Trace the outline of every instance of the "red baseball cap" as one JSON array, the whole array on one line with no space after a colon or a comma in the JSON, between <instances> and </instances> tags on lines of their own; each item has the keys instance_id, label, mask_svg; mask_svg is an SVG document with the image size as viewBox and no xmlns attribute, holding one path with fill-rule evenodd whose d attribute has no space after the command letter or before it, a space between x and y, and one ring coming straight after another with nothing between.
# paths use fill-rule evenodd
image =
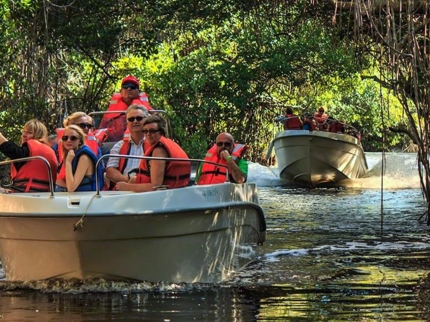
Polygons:
<instances>
[{"instance_id":1,"label":"red baseball cap","mask_svg":"<svg viewBox=\"0 0 430 322\"><path fill-rule=\"evenodd\" d=\"M125 84L126 83L132 83L138 86L139 88L140 84L138 78L136 78L136 77L132 75L130 75L126 76L126 77L122 79L121 85Z\"/></svg>"}]
</instances>

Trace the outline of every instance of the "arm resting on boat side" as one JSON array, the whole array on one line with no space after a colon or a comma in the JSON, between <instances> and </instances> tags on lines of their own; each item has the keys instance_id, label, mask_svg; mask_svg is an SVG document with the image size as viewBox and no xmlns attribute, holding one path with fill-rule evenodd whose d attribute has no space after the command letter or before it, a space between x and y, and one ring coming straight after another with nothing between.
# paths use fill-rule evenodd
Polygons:
<instances>
[{"instance_id":1,"label":"arm resting on boat side","mask_svg":"<svg viewBox=\"0 0 430 322\"><path fill-rule=\"evenodd\" d=\"M143 192L154 191L154 186L158 186L163 185L164 174L166 165L166 161L160 160L150 160L150 173L151 183L135 183L135 177L131 178L129 182L118 182L116 185L116 190L123 191ZM152 156L155 157L169 157L168 153L164 147L158 147L154 149Z\"/></svg>"}]
</instances>

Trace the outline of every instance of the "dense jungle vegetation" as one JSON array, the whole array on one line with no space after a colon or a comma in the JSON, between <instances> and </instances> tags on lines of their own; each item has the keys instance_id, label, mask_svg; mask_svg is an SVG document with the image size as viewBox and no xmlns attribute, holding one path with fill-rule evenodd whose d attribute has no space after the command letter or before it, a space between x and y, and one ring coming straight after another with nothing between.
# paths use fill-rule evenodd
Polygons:
<instances>
[{"instance_id":1,"label":"dense jungle vegetation","mask_svg":"<svg viewBox=\"0 0 430 322\"><path fill-rule=\"evenodd\" d=\"M17 139L22 126L28 119L35 117L44 121L52 131L61 124L65 114L80 110L88 112L106 109L112 93L119 90L119 79L130 73L140 78L153 106L168 111L172 121L175 138L192 157L201 157L220 131L230 131L238 141L247 143L251 147L248 158L260 162L274 132L274 118L284 113L286 105L294 105L298 114L324 106L330 115L355 126L362 132L364 148L368 151L382 150L382 120L386 125L397 126L403 122L402 108L393 95L371 79L362 79L362 75L379 75L379 64L369 55L360 51L342 30L327 25L326 19L333 14L333 9L312 5L311 1L211 1L207 4L194 1L119 1L109 2L97 0L78 1L28 1L1 1L2 27L0 51L2 77L0 81L1 112L0 117L1 131L8 137ZM404 149L410 141L400 134L386 133L387 149ZM383 108L389 101L390 108Z\"/></svg>"},{"instance_id":2,"label":"dense jungle vegetation","mask_svg":"<svg viewBox=\"0 0 430 322\"><path fill-rule=\"evenodd\" d=\"M414 142L422 168L422 184L426 197L430 200L428 151L429 81L429 3L424 0L376 0L372 1L300 0L224 0L200 1L178 0L120 0L116 1L84 0L30 0L14 1L0 0L1 25L0 58L0 130L6 136L17 141L23 124L34 117L44 121L52 131L61 124L64 116L78 110L88 112L105 110L112 94L119 89L120 81L126 74L133 74L141 79L144 91L148 93L152 105L169 113L173 126L174 137L192 158L201 158L219 132L228 130L239 141L250 145L248 160L261 163L276 127L274 119L285 112L286 105L293 105L299 114L324 106L329 115L353 125L361 131L365 151L403 151Z\"/></svg>"}]
</instances>

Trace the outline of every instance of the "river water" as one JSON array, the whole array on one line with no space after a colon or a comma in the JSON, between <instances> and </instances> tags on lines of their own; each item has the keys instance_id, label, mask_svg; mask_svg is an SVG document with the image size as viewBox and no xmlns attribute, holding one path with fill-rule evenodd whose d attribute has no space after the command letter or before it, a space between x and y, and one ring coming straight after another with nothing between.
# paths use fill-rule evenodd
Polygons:
<instances>
[{"instance_id":1,"label":"river water","mask_svg":"<svg viewBox=\"0 0 430 322\"><path fill-rule=\"evenodd\" d=\"M100 280L92 281L43 281L27 283L11 283L0 279L0 320L7 321L188 321L430 321L430 236L424 213L426 206L419 187L416 159L414 154L385 154L384 163L382 153L367 153L370 174L365 178L354 181L350 187L343 189L327 189L311 190L286 188L268 168L255 164L250 165L249 181L258 183L261 205L265 211L267 224L267 239L264 245L255 249L258 260L223 283L215 285L202 284L134 283L117 283Z\"/></svg>"}]
</instances>

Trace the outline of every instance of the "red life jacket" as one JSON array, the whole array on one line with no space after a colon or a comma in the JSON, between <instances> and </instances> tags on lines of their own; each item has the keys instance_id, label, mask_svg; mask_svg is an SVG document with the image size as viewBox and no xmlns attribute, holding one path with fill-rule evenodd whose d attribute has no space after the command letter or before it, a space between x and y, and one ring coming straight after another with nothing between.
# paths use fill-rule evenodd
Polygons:
<instances>
[{"instance_id":1,"label":"red life jacket","mask_svg":"<svg viewBox=\"0 0 430 322\"><path fill-rule=\"evenodd\" d=\"M327 120L328 116L328 115L324 113L325 114L319 115L317 111L314 115L314 119L316 120L317 124L318 130L322 131L326 131L328 128Z\"/></svg>"},{"instance_id":2,"label":"red life jacket","mask_svg":"<svg viewBox=\"0 0 430 322\"><path fill-rule=\"evenodd\" d=\"M200 177L197 183L198 185L213 184L222 183L227 182L226 174L226 170L224 167L220 167L213 164L203 163ZM213 162L224 165L229 165L225 159L219 157L217 153L217 147L215 143L207 152L204 160ZM234 144L233 150L231 156L236 163L242 158L248 148L245 144ZM233 181L229 170L230 181Z\"/></svg>"},{"instance_id":3,"label":"red life jacket","mask_svg":"<svg viewBox=\"0 0 430 322\"><path fill-rule=\"evenodd\" d=\"M318 124L319 123L323 123L327 121L328 115L324 113L321 116L317 111L315 114L314 112L314 117Z\"/></svg>"},{"instance_id":4,"label":"red life jacket","mask_svg":"<svg viewBox=\"0 0 430 322\"><path fill-rule=\"evenodd\" d=\"M333 123L331 123L329 127L329 131L335 133L344 133L345 131L344 124L336 120L337 121L333 121Z\"/></svg>"},{"instance_id":5,"label":"red life jacket","mask_svg":"<svg viewBox=\"0 0 430 322\"><path fill-rule=\"evenodd\" d=\"M107 128L109 133L108 138L110 142L115 142L120 141L126 129L126 115L123 113L109 113L103 115L99 128ZM114 93L110 101L109 106L107 110L108 112L121 111L126 111L129 107L123 101L120 93ZM142 105L148 110L153 110L149 103L147 93L141 92L138 98L134 99L131 104Z\"/></svg>"},{"instance_id":6,"label":"red life jacket","mask_svg":"<svg viewBox=\"0 0 430 322\"><path fill-rule=\"evenodd\" d=\"M297 115L291 114L286 114L287 119L285 123L284 124L284 130L298 130L302 129L302 123Z\"/></svg>"},{"instance_id":7,"label":"red life jacket","mask_svg":"<svg viewBox=\"0 0 430 322\"><path fill-rule=\"evenodd\" d=\"M97 129L94 134L95 137L99 146L100 147L106 140L108 136L108 129L106 128L100 128L102 129Z\"/></svg>"},{"instance_id":8,"label":"red life jacket","mask_svg":"<svg viewBox=\"0 0 430 322\"><path fill-rule=\"evenodd\" d=\"M191 172L191 167L190 162L184 161L167 161L163 181L163 185L167 185L170 189L174 188L185 187L189 183ZM144 156L152 156L153 150L156 148L161 146L165 148L170 158L188 158L187 154L183 150L179 145L172 140L164 137L161 137L159 141L153 145L145 152ZM136 178L136 183L151 183L150 170L148 162L149 160L142 160L139 167L139 172Z\"/></svg>"},{"instance_id":9,"label":"red life jacket","mask_svg":"<svg viewBox=\"0 0 430 322\"><path fill-rule=\"evenodd\" d=\"M13 182L10 188L16 192L49 192L49 179L48 170L43 160L31 160L24 163L18 171L12 163L11 177ZM55 184L57 173L57 159L55 153L52 148L37 140L27 140L27 144L29 148L29 156L42 156L49 162L52 172L53 181Z\"/></svg>"},{"instance_id":10,"label":"red life jacket","mask_svg":"<svg viewBox=\"0 0 430 322\"><path fill-rule=\"evenodd\" d=\"M96 156L98 158L102 157L101 156L101 152L100 150L98 141L94 133L90 130L86 136L85 139L85 143L92 151Z\"/></svg>"}]
</instances>

